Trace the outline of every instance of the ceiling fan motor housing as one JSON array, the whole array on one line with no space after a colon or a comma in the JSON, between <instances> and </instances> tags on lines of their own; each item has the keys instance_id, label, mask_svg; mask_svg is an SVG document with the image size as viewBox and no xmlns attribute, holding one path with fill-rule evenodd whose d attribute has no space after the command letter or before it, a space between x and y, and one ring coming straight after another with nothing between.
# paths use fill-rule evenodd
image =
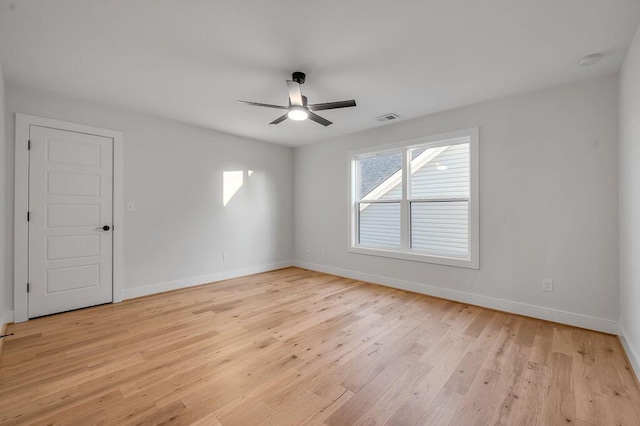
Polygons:
<instances>
[{"instance_id":1,"label":"ceiling fan motor housing","mask_svg":"<svg viewBox=\"0 0 640 426\"><path fill-rule=\"evenodd\" d=\"M304 84L305 80L305 73L301 72L294 72L292 75L292 80L297 83L300 84Z\"/></svg>"}]
</instances>

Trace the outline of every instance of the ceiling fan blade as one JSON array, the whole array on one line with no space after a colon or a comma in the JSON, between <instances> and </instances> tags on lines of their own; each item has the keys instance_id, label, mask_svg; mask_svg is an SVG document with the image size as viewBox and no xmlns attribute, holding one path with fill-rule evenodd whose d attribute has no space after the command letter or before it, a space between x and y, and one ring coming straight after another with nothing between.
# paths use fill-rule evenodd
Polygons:
<instances>
[{"instance_id":1,"label":"ceiling fan blade","mask_svg":"<svg viewBox=\"0 0 640 426\"><path fill-rule=\"evenodd\" d=\"M288 117L288 115L286 114L284 114L270 123L268 124L278 124L283 121L287 119Z\"/></svg>"},{"instance_id":2,"label":"ceiling fan blade","mask_svg":"<svg viewBox=\"0 0 640 426\"><path fill-rule=\"evenodd\" d=\"M312 120L313 121L324 126L328 126L334 123L330 122L332 121L327 120L320 116L310 111L307 113L309 114L308 119Z\"/></svg>"},{"instance_id":3,"label":"ceiling fan blade","mask_svg":"<svg viewBox=\"0 0 640 426\"><path fill-rule=\"evenodd\" d=\"M268 104L252 102L248 101L239 100L236 102L243 104L251 105L254 106L271 108L282 109L288 109L288 107L287 106L283 106Z\"/></svg>"},{"instance_id":4,"label":"ceiling fan blade","mask_svg":"<svg viewBox=\"0 0 640 426\"><path fill-rule=\"evenodd\" d=\"M316 111L332 109L351 107L357 106L355 100L348 100L346 101L341 101L325 103L309 105L307 105L308 109L312 111Z\"/></svg>"},{"instance_id":5,"label":"ceiling fan blade","mask_svg":"<svg viewBox=\"0 0 640 426\"><path fill-rule=\"evenodd\" d=\"M291 105L295 105L302 106L303 104L303 98L301 93L300 84L291 80L286 81L289 93L289 97Z\"/></svg>"}]
</instances>

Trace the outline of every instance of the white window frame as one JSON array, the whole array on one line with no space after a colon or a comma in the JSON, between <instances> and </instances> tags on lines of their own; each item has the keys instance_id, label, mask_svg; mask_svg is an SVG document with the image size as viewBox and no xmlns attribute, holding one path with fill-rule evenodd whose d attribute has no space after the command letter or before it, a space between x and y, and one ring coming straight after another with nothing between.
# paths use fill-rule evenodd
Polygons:
<instances>
[{"instance_id":1,"label":"white window frame","mask_svg":"<svg viewBox=\"0 0 640 426\"><path fill-rule=\"evenodd\" d=\"M349 179L349 241L348 252L358 254L376 256L474 269L479 269L479 225L479 128L476 127L424 137L350 151L348 155ZM408 187L410 180L410 171L408 165L408 151L416 146L431 148L450 144L453 139L469 138L470 166L469 175L470 181L469 210L469 243L470 259L464 259L426 254L411 250L409 246L410 234L410 200L408 196ZM362 246L358 244L358 212L357 185L356 162L357 157L369 154L379 154L389 152L396 152L400 149L407 153L403 158L402 194L401 207L401 247L396 249Z\"/></svg>"}]
</instances>

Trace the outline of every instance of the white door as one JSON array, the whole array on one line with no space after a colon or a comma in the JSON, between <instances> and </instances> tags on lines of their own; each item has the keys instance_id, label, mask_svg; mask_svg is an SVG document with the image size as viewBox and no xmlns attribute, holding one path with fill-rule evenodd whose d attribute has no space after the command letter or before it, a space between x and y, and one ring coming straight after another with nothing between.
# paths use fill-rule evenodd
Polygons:
<instances>
[{"instance_id":1,"label":"white door","mask_svg":"<svg viewBox=\"0 0 640 426\"><path fill-rule=\"evenodd\" d=\"M30 144L29 163L29 318L105 303L112 302L112 245L113 139L99 136L31 125L29 129Z\"/></svg>"}]
</instances>

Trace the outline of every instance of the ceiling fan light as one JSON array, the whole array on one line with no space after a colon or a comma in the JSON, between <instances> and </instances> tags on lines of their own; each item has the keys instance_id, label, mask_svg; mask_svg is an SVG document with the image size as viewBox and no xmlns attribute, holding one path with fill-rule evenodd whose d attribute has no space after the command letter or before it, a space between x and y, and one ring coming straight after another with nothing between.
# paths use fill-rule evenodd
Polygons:
<instances>
[{"instance_id":1,"label":"ceiling fan light","mask_svg":"<svg viewBox=\"0 0 640 426\"><path fill-rule=\"evenodd\" d=\"M302 121L307 119L309 115L306 109L302 107L292 107L287 114L288 118L295 121Z\"/></svg>"}]
</instances>

